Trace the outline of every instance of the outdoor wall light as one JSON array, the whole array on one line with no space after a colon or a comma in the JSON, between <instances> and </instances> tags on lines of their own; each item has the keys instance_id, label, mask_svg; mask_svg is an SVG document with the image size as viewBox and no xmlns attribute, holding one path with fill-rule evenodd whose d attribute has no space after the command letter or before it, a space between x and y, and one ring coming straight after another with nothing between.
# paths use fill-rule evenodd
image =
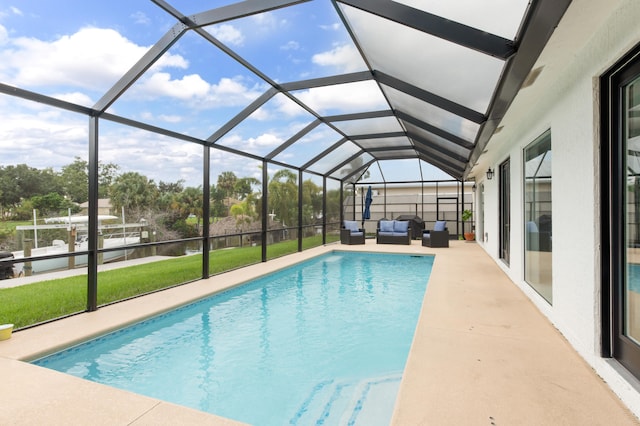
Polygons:
<instances>
[{"instance_id":1,"label":"outdoor wall light","mask_svg":"<svg viewBox=\"0 0 640 426\"><path fill-rule=\"evenodd\" d=\"M472 191L475 192L476 192L476 188L477 189L475 182L472 187Z\"/></svg>"},{"instance_id":2,"label":"outdoor wall light","mask_svg":"<svg viewBox=\"0 0 640 426\"><path fill-rule=\"evenodd\" d=\"M486 176L488 180L492 180L492 179L494 175L494 171L490 168L489 168L486 173Z\"/></svg>"}]
</instances>

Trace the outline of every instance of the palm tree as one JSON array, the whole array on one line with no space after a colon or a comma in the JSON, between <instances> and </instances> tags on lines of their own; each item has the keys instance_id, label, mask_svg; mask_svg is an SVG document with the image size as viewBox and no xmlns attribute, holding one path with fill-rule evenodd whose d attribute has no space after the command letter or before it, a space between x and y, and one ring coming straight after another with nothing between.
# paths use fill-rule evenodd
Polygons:
<instances>
[{"instance_id":1,"label":"palm tree","mask_svg":"<svg viewBox=\"0 0 640 426\"><path fill-rule=\"evenodd\" d=\"M268 187L268 195L269 211L273 211L280 220L284 226L294 226L297 222L298 191L297 190L297 175L289 169L281 169L276 172L270 181Z\"/></svg>"},{"instance_id":2,"label":"palm tree","mask_svg":"<svg viewBox=\"0 0 640 426\"><path fill-rule=\"evenodd\" d=\"M192 215L196 216L197 220L197 225L196 227L199 233L199 227L203 212L203 194L201 186L197 187L187 187L182 192L177 194L176 199L178 206L182 216L185 217Z\"/></svg>"}]
</instances>

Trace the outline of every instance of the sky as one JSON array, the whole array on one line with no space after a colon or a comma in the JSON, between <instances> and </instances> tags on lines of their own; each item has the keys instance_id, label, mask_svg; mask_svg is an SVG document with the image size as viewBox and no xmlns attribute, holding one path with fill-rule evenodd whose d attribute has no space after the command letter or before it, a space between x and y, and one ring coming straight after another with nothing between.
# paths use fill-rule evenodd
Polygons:
<instances>
[{"instance_id":1,"label":"sky","mask_svg":"<svg viewBox=\"0 0 640 426\"><path fill-rule=\"evenodd\" d=\"M92 106L159 40L175 25L175 19L148 0L99 2L82 0L1 0L0 5L0 82L88 107ZM108 112L199 138L206 139L267 90L269 84L191 30L176 43L137 81L111 105ZM228 46L274 81L284 83L367 69L330 1L314 1L295 6L206 27L207 32ZM58 170L78 157L88 158L88 121L85 116L0 95L0 166L24 163L37 168L51 167ZM122 172L135 171L157 181L172 182L182 178L189 186L200 186L203 150L201 146L102 120L100 124L99 154L102 162L118 164ZM264 156L313 121L313 116L284 96L276 96L216 143ZM340 114L363 110L388 109L385 98L364 82L300 91L299 98L322 114ZM293 148L281 153L275 158L299 166L338 140L340 135L326 126L319 126ZM214 174L231 170L240 177L261 175L260 163L214 150L211 159ZM232 3L228 1L172 0L171 4L186 15ZM469 0L464 0L468 7L462 19L476 19ZM495 0L492 4L505 8L519 1ZM444 173L437 171L424 178L449 178ZM496 28L495 33L514 31Z\"/></svg>"}]
</instances>

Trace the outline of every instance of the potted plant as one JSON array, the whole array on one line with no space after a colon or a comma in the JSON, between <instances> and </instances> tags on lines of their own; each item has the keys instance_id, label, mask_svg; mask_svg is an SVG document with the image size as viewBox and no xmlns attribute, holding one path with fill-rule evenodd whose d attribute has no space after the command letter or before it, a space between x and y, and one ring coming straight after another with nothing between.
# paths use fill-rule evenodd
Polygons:
<instances>
[{"instance_id":1,"label":"potted plant","mask_svg":"<svg viewBox=\"0 0 640 426\"><path fill-rule=\"evenodd\" d=\"M473 214L472 210L467 209L462 212L462 218L463 222L471 221ZM464 235L465 240L470 241L476 240L475 239L475 234L473 231L473 223L472 226L472 232L465 232Z\"/></svg>"}]
</instances>

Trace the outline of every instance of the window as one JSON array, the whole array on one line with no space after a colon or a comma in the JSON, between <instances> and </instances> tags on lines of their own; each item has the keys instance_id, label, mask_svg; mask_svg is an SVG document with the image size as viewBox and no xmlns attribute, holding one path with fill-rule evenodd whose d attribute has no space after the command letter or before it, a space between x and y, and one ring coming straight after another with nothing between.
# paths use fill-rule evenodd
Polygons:
<instances>
[{"instance_id":1,"label":"window","mask_svg":"<svg viewBox=\"0 0 640 426\"><path fill-rule=\"evenodd\" d=\"M542 296L550 303L552 303L552 211L551 138L551 132L547 131L524 149L524 228L525 280Z\"/></svg>"},{"instance_id":2,"label":"window","mask_svg":"<svg viewBox=\"0 0 640 426\"><path fill-rule=\"evenodd\" d=\"M627 251L626 266L626 278L623 286L624 314L622 328L625 336L638 345L640 344L640 163L638 158L640 154L640 75L637 75L630 83L624 86L622 93L623 103L622 119L623 125L622 143L626 144L626 192L625 213L626 221L624 228L625 244Z\"/></svg>"}]
</instances>

